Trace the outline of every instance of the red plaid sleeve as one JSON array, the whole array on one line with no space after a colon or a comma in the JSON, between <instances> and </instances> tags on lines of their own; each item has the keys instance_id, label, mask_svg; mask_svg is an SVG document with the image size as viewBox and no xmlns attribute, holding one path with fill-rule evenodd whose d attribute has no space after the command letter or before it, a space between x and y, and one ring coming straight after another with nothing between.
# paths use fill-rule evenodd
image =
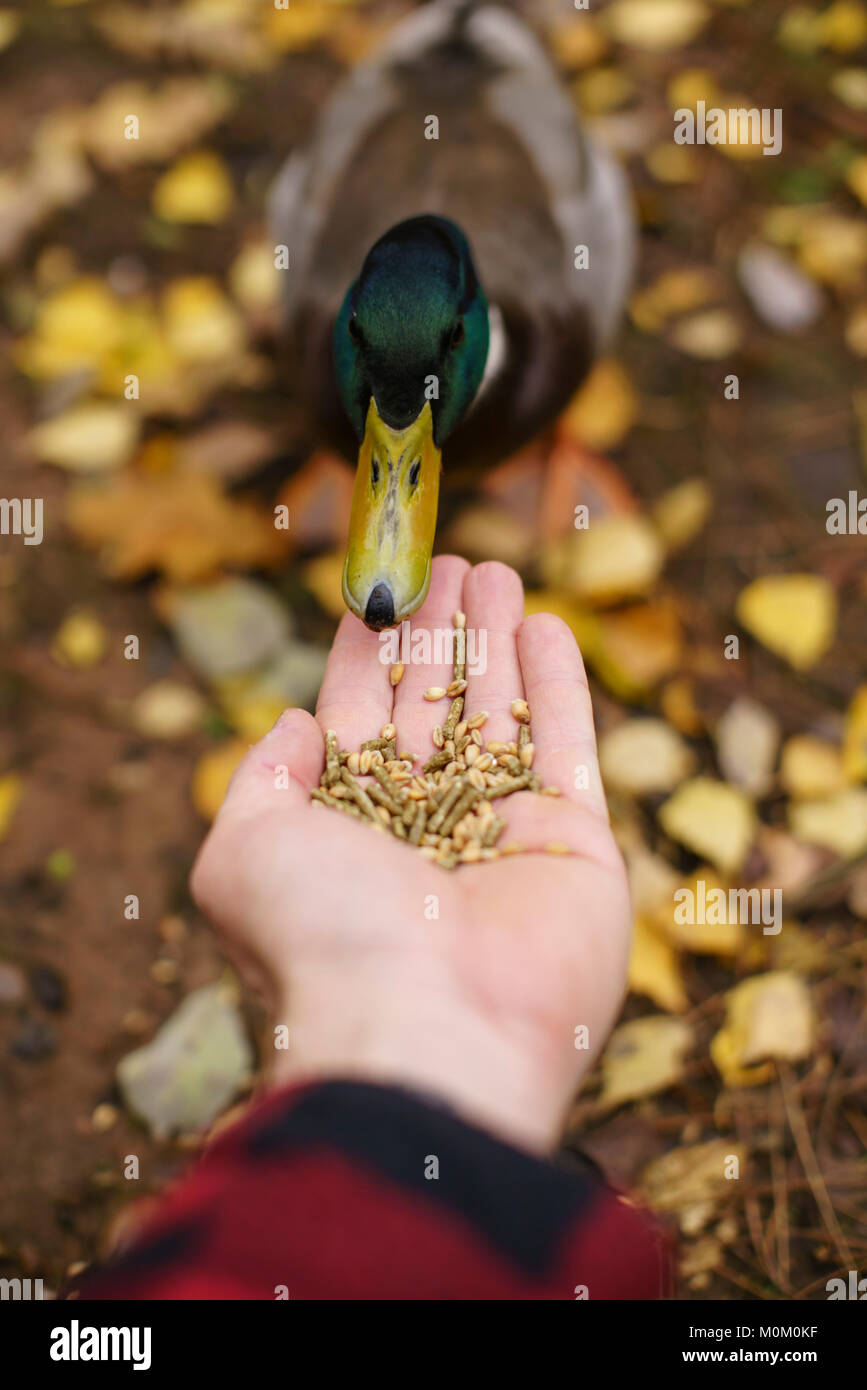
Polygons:
<instances>
[{"instance_id":1,"label":"red plaid sleeve","mask_svg":"<svg viewBox=\"0 0 867 1390\"><path fill-rule=\"evenodd\" d=\"M608 1186L590 1165L577 1159L568 1167L527 1154L462 1121L450 1111L399 1088L331 1080L274 1093L215 1141L190 1176L164 1197L160 1210L123 1255L87 1273L75 1288L82 1299L421 1300L651 1299L668 1293L673 1261L667 1240L648 1216Z\"/></svg>"}]
</instances>

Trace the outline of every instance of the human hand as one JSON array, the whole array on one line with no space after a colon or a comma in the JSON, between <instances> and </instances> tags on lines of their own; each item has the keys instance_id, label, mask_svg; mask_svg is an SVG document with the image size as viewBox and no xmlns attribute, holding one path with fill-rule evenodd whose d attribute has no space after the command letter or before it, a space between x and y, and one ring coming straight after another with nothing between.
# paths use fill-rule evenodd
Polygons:
<instances>
[{"instance_id":1,"label":"human hand","mask_svg":"<svg viewBox=\"0 0 867 1390\"><path fill-rule=\"evenodd\" d=\"M550 614L523 618L523 590L517 574L495 561L472 568L456 556L435 560L430 590L412 628L450 629L456 609L465 611L468 629L487 629L487 670L469 678L464 717L486 709L485 741L515 738L510 702L523 695L530 704L536 771L564 794L555 798L522 791L499 800L496 811L508 822L500 841L518 840L528 852L446 871L388 834L309 800L324 767L324 730L335 728L341 746L352 750L393 721L399 748L430 757L432 728L443 719L443 706L423 701L423 690L452 680L450 667L410 664L394 690L379 638L351 614L343 617L330 655L315 719L304 710L288 709L242 762L193 869L193 895L223 936L229 952L271 997L277 1023L289 1025L289 1049L275 1053L274 1081L341 1076L405 1085L437 1095L469 1119L531 1149L552 1147L574 1089L605 1041L622 999L631 927L626 872L611 833L598 769L591 705L580 654L568 626ZM589 1050L576 1050L576 1028L588 1029ZM588 790L574 788L578 766L587 768ZM544 852L553 842L568 847L568 855Z\"/></svg>"}]
</instances>

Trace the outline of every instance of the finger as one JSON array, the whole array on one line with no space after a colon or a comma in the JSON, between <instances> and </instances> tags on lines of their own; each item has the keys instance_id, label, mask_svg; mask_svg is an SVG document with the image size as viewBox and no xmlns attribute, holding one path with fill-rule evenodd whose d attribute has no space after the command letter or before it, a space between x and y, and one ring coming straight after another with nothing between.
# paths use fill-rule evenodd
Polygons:
<instances>
[{"instance_id":1,"label":"finger","mask_svg":"<svg viewBox=\"0 0 867 1390\"><path fill-rule=\"evenodd\" d=\"M468 632L468 653L475 642L479 671L474 674L468 669L468 687L465 706L466 718L485 709L490 716L482 731L485 741L516 741L518 727L510 708L512 701L523 696L522 675L516 647L516 635L524 615L524 599L522 582L516 572L502 563L491 561L475 566L465 580L463 600Z\"/></svg>"},{"instance_id":2,"label":"finger","mask_svg":"<svg viewBox=\"0 0 867 1390\"><path fill-rule=\"evenodd\" d=\"M578 856L621 872L623 863L608 824L591 805L577 804L566 797L541 796L528 792L502 798L494 803L497 814L506 821L497 843L499 851L547 852L553 856L558 854Z\"/></svg>"},{"instance_id":3,"label":"finger","mask_svg":"<svg viewBox=\"0 0 867 1390\"><path fill-rule=\"evenodd\" d=\"M411 621L410 652L414 659L405 664L404 674L395 691L393 718L397 729L398 749L417 754L425 761L435 750L431 736L435 725L445 723L451 703L446 699L435 702L424 701L424 692L434 687L446 688L453 679L453 661L450 635L454 629L454 614L460 609L463 584L470 567L467 561L457 556L439 556L433 562L430 588L424 604ZM422 632L428 634L425 642L421 636Z\"/></svg>"},{"instance_id":4,"label":"finger","mask_svg":"<svg viewBox=\"0 0 867 1390\"><path fill-rule=\"evenodd\" d=\"M378 736L382 727L391 721L392 707L392 690L389 679L389 664L380 660L384 649L380 635L369 630L354 615L347 613L341 621L330 652L316 710L316 718L323 733L330 728L336 731L340 747L355 751L361 742Z\"/></svg>"},{"instance_id":5,"label":"finger","mask_svg":"<svg viewBox=\"0 0 867 1390\"><path fill-rule=\"evenodd\" d=\"M273 810L282 814L308 807L311 789L318 784L324 764L324 746L322 734L315 720L306 710L292 708L283 712L271 730L256 744L252 746L233 774L218 817L251 815Z\"/></svg>"},{"instance_id":6,"label":"finger","mask_svg":"<svg viewBox=\"0 0 867 1390\"><path fill-rule=\"evenodd\" d=\"M535 750L534 769L546 784L554 784L574 803L584 806L607 820L608 812L599 769L591 700L582 658L571 630L559 617L541 612L527 618L518 630L517 647L527 700L530 707L532 738Z\"/></svg>"}]
</instances>

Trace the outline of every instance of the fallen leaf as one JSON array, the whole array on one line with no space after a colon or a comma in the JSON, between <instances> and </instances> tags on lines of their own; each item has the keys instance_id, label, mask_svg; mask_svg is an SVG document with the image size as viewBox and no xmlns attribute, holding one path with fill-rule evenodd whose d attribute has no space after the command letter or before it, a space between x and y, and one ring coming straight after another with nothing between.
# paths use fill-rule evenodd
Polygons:
<instances>
[{"instance_id":1,"label":"fallen leaf","mask_svg":"<svg viewBox=\"0 0 867 1390\"><path fill-rule=\"evenodd\" d=\"M552 542L543 557L543 570L546 581L557 587L573 591L579 599L604 606L625 598L644 597L654 587L662 567L664 554L661 543L651 522L638 514L621 514L592 518L587 529L574 531L559 541Z\"/></svg>"},{"instance_id":2,"label":"fallen leaf","mask_svg":"<svg viewBox=\"0 0 867 1390\"><path fill-rule=\"evenodd\" d=\"M666 720L687 737L698 737L705 732L705 720L696 703L693 680L688 675L668 681L660 692L660 708Z\"/></svg>"},{"instance_id":3,"label":"fallen leaf","mask_svg":"<svg viewBox=\"0 0 867 1390\"><path fill-rule=\"evenodd\" d=\"M133 79L108 86L80 120L81 138L92 156L106 171L115 172L134 165L164 162L195 143L227 114L235 100L227 80L214 76L171 77L156 89ZM138 118L137 138L129 138L127 120L130 115Z\"/></svg>"},{"instance_id":4,"label":"fallen leaf","mask_svg":"<svg viewBox=\"0 0 867 1390\"><path fill-rule=\"evenodd\" d=\"M666 834L716 866L724 874L736 873L742 866L754 837L755 819L751 802L739 789L700 775L684 784L659 808L659 821Z\"/></svg>"},{"instance_id":5,"label":"fallen leaf","mask_svg":"<svg viewBox=\"0 0 867 1390\"><path fill-rule=\"evenodd\" d=\"M162 303L165 330L170 347L182 362L207 362L234 357L244 350L246 336L244 326L238 311L214 280L204 276L192 276L171 281L163 294Z\"/></svg>"},{"instance_id":6,"label":"fallen leaf","mask_svg":"<svg viewBox=\"0 0 867 1390\"><path fill-rule=\"evenodd\" d=\"M66 618L55 635L52 645L52 654L59 665L76 668L87 668L98 664L104 658L108 643L108 634L104 626L92 612L80 609Z\"/></svg>"},{"instance_id":7,"label":"fallen leaf","mask_svg":"<svg viewBox=\"0 0 867 1390\"><path fill-rule=\"evenodd\" d=\"M194 807L205 820L212 821L223 803L232 775L249 749L249 743L239 739L230 739L201 756L194 768L191 787L191 794Z\"/></svg>"},{"instance_id":8,"label":"fallen leaf","mask_svg":"<svg viewBox=\"0 0 867 1390\"><path fill-rule=\"evenodd\" d=\"M829 80L829 86L832 93L839 100L852 109L858 111L867 111L867 68L843 68L832 74Z\"/></svg>"},{"instance_id":9,"label":"fallen leaf","mask_svg":"<svg viewBox=\"0 0 867 1390\"><path fill-rule=\"evenodd\" d=\"M602 735L599 744L600 765L606 788L636 796L672 791L694 768L695 757L678 733L661 719L630 719Z\"/></svg>"},{"instance_id":10,"label":"fallen leaf","mask_svg":"<svg viewBox=\"0 0 867 1390\"><path fill-rule=\"evenodd\" d=\"M867 41L867 10L860 0L835 0L830 6L815 18L822 44L836 52L846 53L862 47Z\"/></svg>"},{"instance_id":11,"label":"fallen leaf","mask_svg":"<svg viewBox=\"0 0 867 1390\"><path fill-rule=\"evenodd\" d=\"M783 746L780 763L780 782L786 792L795 800L808 800L829 796L844 789L846 781L841 750L833 744L809 734L792 736Z\"/></svg>"},{"instance_id":12,"label":"fallen leaf","mask_svg":"<svg viewBox=\"0 0 867 1390\"><path fill-rule=\"evenodd\" d=\"M588 71L576 80L572 89L580 111L588 116L598 116L618 109L626 105L635 96L635 84L629 75L621 69L611 66L603 66Z\"/></svg>"},{"instance_id":13,"label":"fallen leaf","mask_svg":"<svg viewBox=\"0 0 867 1390\"><path fill-rule=\"evenodd\" d=\"M129 404L112 404L105 402L87 402L73 406L32 429L27 436L27 445L37 460L75 472L96 472L114 469L132 457L140 432L140 419Z\"/></svg>"},{"instance_id":14,"label":"fallen leaf","mask_svg":"<svg viewBox=\"0 0 867 1390\"><path fill-rule=\"evenodd\" d=\"M168 678L151 684L137 696L131 706L130 719L134 728L145 737L171 739L184 737L200 729L206 712L205 702L199 692L192 687Z\"/></svg>"},{"instance_id":15,"label":"fallen leaf","mask_svg":"<svg viewBox=\"0 0 867 1390\"><path fill-rule=\"evenodd\" d=\"M224 221L231 211L234 200L233 186L224 162L214 151L200 150L185 155L163 174L154 187L152 202L154 213L164 221L182 223L215 224Z\"/></svg>"},{"instance_id":16,"label":"fallen leaf","mask_svg":"<svg viewBox=\"0 0 867 1390\"><path fill-rule=\"evenodd\" d=\"M681 1020L662 1016L651 1016L626 1023L615 1029L606 1047L601 1063L603 1085L599 1100L600 1105L612 1108L627 1102L653 1095L678 1083L684 1077L684 1059L692 1041L692 1029Z\"/></svg>"},{"instance_id":17,"label":"fallen leaf","mask_svg":"<svg viewBox=\"0 0 867 1390\"><path fill-rule=\"evenodd\" d=\"M736 606L737 619L758 641L799 671L807 670L816 665L834 641L837 616L836 594L830 583L822 576L806 573L763 576L748 585L740 592Z\"/></svg>"},{"instance_id":18,"label":"fallen leaf","mask_svg":"<svg viewBox=\"0 0 867 1390\"><path fill-rule=\"evenodd\" d=\"M635 918L628 970L628 988L632 993L645 995L661 1008L673 1013L685 1012L689 1005L678 953L668 941L658 933L646 919L639 914Z\"/></svg>"},{"instance_id":19,"label":"fallen leaf","mask_svg":"<svg viewBox=\"0 0 867 1390\"><path fill-rule=\"evenodd\" d=\"M586 381L560 417L560 424L570 438L591 449L606 452L621 443L635 423L638 411L638 400L630 378L621 364L613 358L606 358L597 362Z\"/></svg>"},{"instance_id":20,"label":"fallen leaf","mask_svg":"<svg viewBox=\"0 0 867 1390\"><path fill-rule=\"evenodd\" d=\"M699 0L615 0L603 13L601 21L606 30L616 42L653 52L666 52L683 47L697 37L710 19L710 9Z\"/></svg>"},{"instance_id":21,"label":"fallen leaf","mask_svg":"<svg viewBox=\"0 0 867 1390\"><path fill-rule=\"evenodd\" d=\"M700 176L701 164L694 149L684 145L676 145L667 142L653 146L645 155L645 162L650 173L657 182L667 185L688 184L696 182Z\"/></svg>"},{"instance_id":22,"label":"fallen leaf","mask_svg":"<svg viewBox=\"0 0 867 1390\"><path fill-rule=\"evenodd\" d=\"M665 272L649 285L634 294L629 305L629 313L636 326L645 333L660 334L672 318L704 306L721 293L721 283L714 269L703 267L686 267Z\"/></svg>"},{"instance_id":23,"label":"fallen leaf","mask_svg":"<svg viewBox=\"0 0 867 1390\"><path fill-rule=\"evenodd\" d=\"M708 1220L712 1218L720 1201L735 1191L736 1181L747 1161L748 1153L744 1145L727 1137L713 1139L704 1143L673 1149L649 1163L640 1176L640 1194L655 1211L683 1213L698 1205L707 1205Z\"/></svg>"},{"instance_id":24,"label":"fallen leaf","mask_svg":"<svg viewBox=\"0 0 867 1390\"><path fill-rule=\"evenodd\" d=\"M557 20L548 30L548 40L556 63L562 68L569 70L586 67L598 62L605 54L608 46L608 39L595 19L587 13L579 17L572 17Z\"/></svg>"},{"instance_id":25,"label":"fallen leaf","mask_svg":"<svg viewBox=\"0 0 867 1390\"><path fill-rule=\"evenodd\" d=\"M252 1074L255 1058L242 1021L234 992L219 983L201 988L188 995L149 1043L122 1058L117 1067L117 1082L127 1108L146 1123L152 1135L161 1139L173 1134L192 1132L206 1128L248 1082Z\"/></svg>"},{"instance_id":26,"label":"fallen leaf","mask_svg":"<svg viewBox=\"0 0 867 1390\"><path fill-rule=\"evenodd\" d=\"M652 518L667 551L672 552L682 549L693 541L703 529L708 519L713 500L710 488L704 479L695 478L684 481L669 490L656 501L652 510Z\"/></svg>"},{"instance_id":27,"label":"fallen leaf","mask_svg":"<svg viewBox=\"0 0 867 1390\"><path fill-rule=\"evenodd\" d=\"M680 884L680 876L667 861L650 851L640 838L636 837L634 844L621 845L627 866L633 907L638 917L650 918L662 907L672 904L674 892Z\"/></svg>"},{"instance_id":28,"label":"fallen leaf","mask_svg":"<svg viewBox=\"0 0 867 1390\"><path fill-rule=\"evenodd\" d=\"M286 553L285 534L275 530L272 518L254 503L226 497L213 477L193 471L161 476L122 475L105 486L77 489L68 499L68 522L74 534L87 546L101 549L104 568L115 579L131 579L156 569L175 581L188 583L212 576L223 567L275 566Z\"/></svg>"},{"instance_id":29,"label":"fallen leaf","mask_svg":"<svg viewBox=\"0 0 867 1390\"><path fill-rule=\"evenodd\" d=\"M844 773L850 782L867 781L867 684L863 684L855 693L846 714L842 756Z\"/></svg>"},{"instance_id":30,"label":"fallen leaf","mask_svg":"<svg viewBox=\"0 0 867 1390\"><path fill-rule=\"evenodd\" d=\"M727 1086L762 1084L768 1077L767 1068L759 1065L771 1059L795 1062L811 1055L815 1040L816 1025L810 992L805 982L791 971L774 971L744 980L726 995L726 1018L724 1026L711 1040L710 1053Z\"/></svg>"},{"instance_id":31,"label":"fallen leaf","mask_svg":"<svg viewBox=\"0 0 867 1390\"><path fill-rule=\"evenodd\" d=\"M688 877L680 880L670 898L659 906L652 916L653 927L672 945L699 954L712 955L727 959L739 954L745 943L745 934L741 920L740 900L731 901L729 889L711 869L703 867Z\"/></svg>"},{"instance_id":32,"label":"fallen leaf","mask_svg":"<svg viewBox=\"0 0 867 1390\"><path fill-rule=\"evenodd\" d=\"M853 787L830 797L816 800L806 800L790 804L789 824L793 834L809 843L821 845L844 859L854 859L867 850L867 789Z\"/></svg>"},{"instance_id":33,"label":"fallen leaf","mask_svg":"<svg viewBox=\"0 0 867 1390\"><path fill-rule=\"evenodd\" d=\"M773 783L773 771L780 740L780 727L776 717L756 701L746 696L739 696L730 705L718 722L715 732L717 761L724 778L754 798L761 798L769 792Z\"/></svg>"},{"instance_id":34,"label":"fallen leaf","mask_svg":"<svg viewBox=\"0 0 867 1390\"><path fill-rule=\"evenodd\" d=\"M325 553L316 557L306 564L303 571L304 582L328 615L340 619L347 610L342 593L342 578L344 562L344 554L342 550Z\"/></svg>"},{"instance_id":35,"label":"fallen leaf","mask_svg":"<svg viewBox=\"0 0 867 1390\"><path fill-rule=\"evenodd\" d=\"M671 674L681 662L683 650L682 626L673 605L664 601L633 606L616 612L600 614L588 644L588 659L601 679L615 696L629 701L638 701L650 694L659 682Z\"/></svg>"},{"instance_id":36,"label":"fallen leaf","mask_svg":"<svg viewBox=\"0 0 867 1390\"><path fill-rule=\"evenodd\" d=\"M12 820L22 795L24 783L18 775L10 773L0 776L0 842L6 837Z\"/></svg>"},{"instance_id":37,"label":"fallen leaf","mask_svg":"<svg viewBox=\"0 0 867 1390\"><path fill-rule=\"evenodd\" d=\"M736 317L728 310L719 308L688 316L679 320L671 329L670 336L673 345L689 356L708 361L719 361L737 351L741 343L741 327Z\"/></svg>"},{"instance_id":38,"label":"fallen leaf","mask_svg":"<svg viewBox=\"0 0 867 1390\"><path fill-rule=\"evenodd\" d=\"M230 267L228 275L229 287L233 296L248 313L259 315L269 313L279 307L281 295L281 273L276 269L274 247L264 242L250 241L242 248Z\"/></svg>"},{"instance_id":39,"label":"fallen leaf","mask_svg":"<svg viewBox=\"0 0 867 1390\"><path fill-rule=\"evenodd\" d=\"M837 213L815 214L807 225L799 250L799 257L803 269L817 280L843 291L858 287L867 263L867 225L863 219L849 218Z\"/></svg>"}]
</instances>

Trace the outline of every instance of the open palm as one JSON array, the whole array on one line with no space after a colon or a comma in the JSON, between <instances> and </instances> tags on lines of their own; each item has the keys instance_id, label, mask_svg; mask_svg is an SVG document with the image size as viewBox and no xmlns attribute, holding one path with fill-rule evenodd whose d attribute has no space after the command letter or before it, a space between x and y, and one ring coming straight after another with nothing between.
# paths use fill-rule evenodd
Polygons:
<instances>
[{"instance_id":1,"label":"open palm","mask_svg":"<svg viewBox=\"0 0 867 1390\"><path fill-rule=\"evenodd\" d=\"M464 717L486 709L485 739L507 741L517 736L510 703L523 695L531 708L536 771L561 797L521 792L500 800L496 811L507 820L500 842L518 841L527 852L446 871L389 835L309 801L324 766L324 729L336 729L341 747L353 749L393 721L399 746L425 760L433 750L430 734L447 707L423 701L424 689L450 681L450 667L409 664L399 685L392 689L380 639L349 614L342 620L330 655L316 716L290 710L243 761L194 869L193 891L242 965L257 967L289 1032L289 1049L278 1055L280 1077L329 1074L364 1075L432 1090L470 1115L538 1148L553 1143L563 1109L614 1020L623 990L630 918L625 872L610 830L598 771L591 705L580 655L569 628L550 614L523 618L523 591L517 574L496 562L473 567L455 556L436 559L429 594L412 628L451 629L455 610L465 611L468 628L487 632L487 669L469 677Z\"/></svg>"}]
</instances>

